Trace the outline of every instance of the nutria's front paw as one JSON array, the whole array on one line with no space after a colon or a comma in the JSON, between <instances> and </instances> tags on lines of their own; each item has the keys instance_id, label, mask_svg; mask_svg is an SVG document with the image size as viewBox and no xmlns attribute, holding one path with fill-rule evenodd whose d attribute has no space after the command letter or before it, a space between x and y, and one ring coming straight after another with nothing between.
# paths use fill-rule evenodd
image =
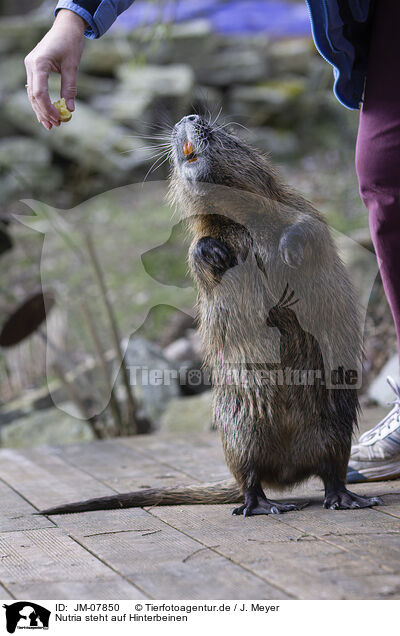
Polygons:
<instances>
[{"instance_id":1,"label":"nutria's front paw","mask_svg":"<svg viewBox=\"0 0 400 636\"><path fill-rule=\"evenodd\" d=\"M300 228L293 226L285 230L281 237L279 245L279 254L283 262L291 268L299 268L303 262L304 256L304 251L306 240L303 232Z\"/></svg>"},{"instance_id":2,"label":"nutria's front paw","mask_svg":"<svg viewBox=\"0 0 400 636\"><path fill-rule=\"evenodd\" d=\"M210 269L215 276L220 277L229 269L237 265L237 260L235 255L231 252L226 244L212 237L203 237L194 246L191 256L194 261L204 269Z\"/></svg>"}]
</instances>

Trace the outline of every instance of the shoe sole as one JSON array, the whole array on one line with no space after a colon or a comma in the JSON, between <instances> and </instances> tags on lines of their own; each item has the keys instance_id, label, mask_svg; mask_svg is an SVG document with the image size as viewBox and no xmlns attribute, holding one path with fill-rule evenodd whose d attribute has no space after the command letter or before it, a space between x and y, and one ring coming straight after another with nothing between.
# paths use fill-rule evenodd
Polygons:
<instances>
[{"instance_id":1,"label":"shoe sole","mask_svg":"<svg viewBox=\"0 0 400 636\"><path fill-rule=\"evenodd\" d=\"M367 482L388 481L398 479L400 478L400 472L392 473L388 475L384 475L368 476L361 473L353 469L348 472L346 480L347 483L362 483Z\"/></svg>"}]
</instances>

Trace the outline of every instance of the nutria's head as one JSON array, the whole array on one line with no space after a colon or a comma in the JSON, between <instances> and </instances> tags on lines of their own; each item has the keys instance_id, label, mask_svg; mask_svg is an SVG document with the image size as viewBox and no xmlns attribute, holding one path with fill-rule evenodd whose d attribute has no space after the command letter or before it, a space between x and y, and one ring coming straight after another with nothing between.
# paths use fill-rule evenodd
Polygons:
<instances>
[{"instance_id":1,"label":"nutria's head","mask_svg":"<svg viewBox=\"0 0 400 636\"><path fill-rule=\"evenodd\" d=\"M175 183L175 187L186 189L187 194L201 194L201 184L216 184L263 195L272 196L276 182L276 176L272 167L267 158L260 152L250 147L230 131L225 128L210 122L197 114L185 116L174 126L171 137L172 153L172 178Z\"/></svg>"}]
</instances>

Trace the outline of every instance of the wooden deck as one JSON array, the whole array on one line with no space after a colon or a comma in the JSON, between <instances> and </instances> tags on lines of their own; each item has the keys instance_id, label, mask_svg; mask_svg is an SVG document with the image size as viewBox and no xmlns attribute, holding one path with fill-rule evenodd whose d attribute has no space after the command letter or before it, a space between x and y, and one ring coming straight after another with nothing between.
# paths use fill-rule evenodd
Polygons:
<instances>
[{"instance_id":1,"label":"wooden deck","mask_svg":"<svg viewBox=\"0 0 400 636\"><path fill-rule=\"evenodd\" d=\"M219 480L228 476L217 433L198 433L187 435L154 435L69 446L0 451L0 489L2 514L0 520L0 598L5 599L296 599L391 599L400 598L400 481L354 486L355 492L383 496L384 505L378 508L348 511L326 511L321 506L323 493L320 482L315 480L280 499L309 498L312 504L303 510L278 516L244 518L231 516L232 505L169 507L92 512L48 518L30 514L41 508L63 502L145 487Z\"/></svg>"}]
</instances>

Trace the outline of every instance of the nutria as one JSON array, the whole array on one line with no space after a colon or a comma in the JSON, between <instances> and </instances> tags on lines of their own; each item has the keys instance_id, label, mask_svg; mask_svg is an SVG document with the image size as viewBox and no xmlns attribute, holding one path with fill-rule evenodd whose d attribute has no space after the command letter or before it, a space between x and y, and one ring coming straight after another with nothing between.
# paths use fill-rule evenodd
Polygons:
<instances>
[{"instance_id":1,"label":"nutria","mask_svg":"<svg viewBox=\"0 0 400 636\"><path fill-rule=\"evenodd\" d=\"M354 290L323 218L303 197L282 183L269 158L250 147L233 134L197 115L189 115L176 124L171 135L172 168L170 186L171 200L179 210L192 237L189 253L189 267L198 289L199 324L206 358L213 380L213 416L221 435L226 461L236 481L198 486L147 490L63 505L42 512L52 514L124 507L173 504L245 502L232 513L248 515L278 513L301 508L303 504L275 502L266 498L263 487L283 488L292 486L315 474L321 478L325 487L324 507L334 509L368 507L380 503L379 498L358 496L344 488L353 428L356 424L359 407L356 385L362 352L360 317Z\"/></svg>"}]
</instances>

